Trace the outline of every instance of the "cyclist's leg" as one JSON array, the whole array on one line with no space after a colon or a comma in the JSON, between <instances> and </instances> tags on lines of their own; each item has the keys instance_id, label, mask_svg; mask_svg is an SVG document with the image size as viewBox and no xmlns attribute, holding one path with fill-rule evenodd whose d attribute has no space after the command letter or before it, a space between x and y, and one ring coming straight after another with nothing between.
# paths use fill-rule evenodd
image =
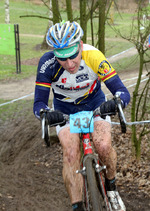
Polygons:
<instances>
[{"instance_id":1,"label":"cyclist's leg","mask_svg":"<svg viewBox=\"0 0 150 211\"><path fill-rule=\"evenodd\" d=\"M98 121L94 123L94 131L92 135L93 137L93 141L96 149L98 153L100 158L102 161L106 166L107 167L106 178L105 183L107 180L107 194L110 200L113 210L121 211L125 211L126 209L124 204L116 188L115 181L116 167L117 157L116 152L112 146L111 141L111 124L105 121Z\"/></svg>"},{"instance_id":2,"label":"cyclist's leg","mask_svg":"<svg viewBox=\"0 0 150 211\"><path fill-rule=\"evenodd\" d=\"M113 179L115 177L116 171L116 167L117 157L116 152L112 146L111 139L111 125L109 122L103 121L96 121L94 124L94 131L92 134L93 142L97 152L100 158L105 165L106 165L107 169L107 173L106 177L109 179Z\"/></svg>"},{"instance_id":3,"label":"cyclist's leg","mask_svg":"<svg viewBox=\"0 0 150 211\"><path fill-rule=\"evenodd\" d=\"M58 136L61 144L63 148L63 177L66 188L70 198L72 204L82 201L82 195L83 179L81 174L76 174L76 170L79 170L80 168L80 160L81 156L80 151L80 141L79 134L71 134L70 132L70 128L68 127L66 127L59 132Z\"/></svg>"}]
</instances>

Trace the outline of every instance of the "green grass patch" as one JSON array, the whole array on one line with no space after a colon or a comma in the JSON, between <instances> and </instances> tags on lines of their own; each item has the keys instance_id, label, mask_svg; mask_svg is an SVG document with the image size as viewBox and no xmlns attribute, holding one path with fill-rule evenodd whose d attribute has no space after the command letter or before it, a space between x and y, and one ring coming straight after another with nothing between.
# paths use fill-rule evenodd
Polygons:
<instances>
[{"instance_id":1,"label":"green grass patch","mask_svg":"<svg viewBox=\"0 0 150 211\"><path fill-rule=\"evenodd\" d=\"M8 121L18 119L23 117L27 117L28 115L31 116L33 105L33 100L20 100L18 101L17 101L13 103L8 104L0 107L0 119L1 123L6 122L4 121L10 120ZM9 102L1 99L0 99L0 104L7 102Z\"/></svg>"},{"instance_id":2,"label":"green grass patch","mask_svg":"<svg viewBox=\"0 0 150 211\"><path fill-rule=\"evenodd\" d=\"M40 46L43 40L43 37L39 37L45 35L47 29L48 23L48 19L44 19L36 17L28 17L36 15L42 17L49 17L49 11L47 7L42 4L35 4L31 1L26 1L12 0L8 3L10 3L10 24L19 24L20 40L20 46L21 60L23 63L21 67L21 74L16 74L15 56L0 55L0 80L6 80L11 78L14 79L14 78L18 80L23 78L28 77L33 74L36 74L37 65L28 66L28 63L25 65L24 61L29 60L33 58L40 58L45 52L45 50L41 50ZM122 13L114 12L114 24L110 26L109 23L109 19L106 25L106 58L119 53L132 47L132 44L123 40L118 42L119 35L114 31L117 30L121 32L123 36L129 36L133 20L133 18L136 26L136 14L126 13ZM0 23L5 24L5 10L4 6L5 0L0 0ZM91 30L90 19L87 24L87 37L91 37ZM98 29L98 18L93 20L93 22L95 33ZM65 10L61 8L61 13L62 19L67 20ZM79 17L79 11L75 10L74 13L74 18ZM97 39L97 35L95 34L95 38L94 40L96 45ZM87 43L91 44L91 40L88 39ZM120 62L120 70L122 62ZM20 17L22 16L29 16L27 17ZM113 39L110 41L107 39ZM124 64L122 68L124 70Z\"/></svg>"},{"instance_id":3,"label":"green grass patch","mask_svg":"<svg viewBox=\"0 0 150 211\"><path fill-rule=\"evenodd\" d=\"M137 69L137 73L138 72L140 63L140 59L138 54L135 55L131 57L129 57L123 58L113 63L112 65L116 70L118 72L122 71L131 70L131 71ZM145 56L145 61L149 60L150 58L150 51L148 51L147 54L147 56ZM147 63L147 68L150 68L150 63ZM144 69L146 69L145 67L144 65Z\"/></svg>"},{"instance_id":4,"label":"green grass patch","mask_svg":"<svg viewBox=\"0 0 150 211\"><path fill-rule=\"evenodd\" d=\"M20 48L21 56L21 60L23 60L40 57L47 51L45 50L41 50L40 47L41 44L43 40L44 39L36 37L20 36Z\"/></svg>"},{"instance_id":5,"label":"green grass patch","mask_svg":"<svg viewBox=\"0 0 150 211\"><path fill-rule=\"evenodd\" d=\"M15 64L11 65L1 65L0 68L0 80L10 80L10 79L14 80L18 80L30 77L30 76L34 75L36 76L37 67L36 66L22 65L21 68L21 73L17 74L16 72L16 68Z\"/></svg>"},{"instance_id":6,"label":"green grass patch","mask_svg":"<svg viewBox=\"0 0 150 211\"><path fill-rule=\"evenodd\" d=\"M20 33L39 34L44 34L47 26L48 25L48 21L47 19L37 18L32 17L20 18L22 16L27 16L36 15L46 17L48 18L49 14L48 8L43 5L44 4L39 5L33 4L32 1L27 1L29 2L24 1L20 1L12 0L9 3L10 15L10 23L13 24L19 24ZM5 15L4 2L6 1L2 0L4 1L0 1L0 7L1 11L0 16L1 23L4 23L5 21Z\"/></svg>"},{"instance_id":7,"label":"green grass patch","mask_svg":"<svg viewBox=\"0 0 150 211\"><path fill-rule=\"evenodd\" d=\"M120 41L115 40L113 41L107 41L107 38L106 41L106 45L105 43L106 49L105 56L108 57L115 55L124 51L134 46L133 45L133 44L129 42L125 42L124 40Z\"/></svg>"},{"instance_id":8,"label":"green grass patch","mask_svg":"<svg viewBox=\"0 0 150 211\"><path fill-rule=\"evenodd\" d=\"M137 72L138 72L139 58L139 56L138 55L134 55L134 56L128 58L128 57L121 59L113 63L112 65L115 69L117 72L125 71L127 70L131 70L137 68Z\"/></svg>"}]
</instances>

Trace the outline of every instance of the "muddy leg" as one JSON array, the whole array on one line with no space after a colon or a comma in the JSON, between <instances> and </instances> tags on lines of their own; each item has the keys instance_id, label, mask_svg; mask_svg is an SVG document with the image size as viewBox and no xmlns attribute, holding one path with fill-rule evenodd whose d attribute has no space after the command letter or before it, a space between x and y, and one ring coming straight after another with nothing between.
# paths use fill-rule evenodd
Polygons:
<instances>
[{"instance_id":1,"label":"muddy leg","mask_svg":"<svg viewBox=\"0 0 150 211\"><path fill-rule=\"evenodd\" d=\"M70 134L69 128L64 128L66 129L61 130L58 137L63 148L63 177L66 188L70 198L72 204L79 201L82 201L82 192L83 182L82 175L80 174L76 174L76 170L79 170L80 168L80 156L81 158L80 151L80 143L79 134Z\"/></svg>"}]
</instances>

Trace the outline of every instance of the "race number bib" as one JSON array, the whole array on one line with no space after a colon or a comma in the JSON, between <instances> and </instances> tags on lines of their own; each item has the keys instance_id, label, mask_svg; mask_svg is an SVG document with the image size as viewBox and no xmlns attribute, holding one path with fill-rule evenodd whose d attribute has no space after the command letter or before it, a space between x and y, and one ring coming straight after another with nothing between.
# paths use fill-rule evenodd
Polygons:
<instances>
[{"instance_id":1,"label":"race number bib","mask_svg":"<svg viewBox=\"0 0 150 211\"><path fill-rule=\"evenodd\" d=\"M93 112L91 111L84 111L80 112L73 114L70 115L70 132L73 133L87 133L91 132L90 133L94 131L94 125L93 116Z\"/></svg>"}]
</instances>

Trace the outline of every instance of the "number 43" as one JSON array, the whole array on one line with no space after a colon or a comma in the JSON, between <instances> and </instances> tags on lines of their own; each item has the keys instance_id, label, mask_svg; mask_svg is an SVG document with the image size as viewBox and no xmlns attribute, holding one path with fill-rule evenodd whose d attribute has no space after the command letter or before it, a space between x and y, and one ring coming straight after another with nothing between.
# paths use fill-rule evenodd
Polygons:
<instances>
[{"instance_id":1,"label":"number 43","mask_svg":"<svg viewBox=\"0 0 150 211\"><path fill-rule=\"evenodd\" d=\"M74 122L74 126L79 128L83 127L84 128L89 128L90 126L90 121L88 117L83 117L85 118L76 118Z\"/></svg>"}]
</instances>

